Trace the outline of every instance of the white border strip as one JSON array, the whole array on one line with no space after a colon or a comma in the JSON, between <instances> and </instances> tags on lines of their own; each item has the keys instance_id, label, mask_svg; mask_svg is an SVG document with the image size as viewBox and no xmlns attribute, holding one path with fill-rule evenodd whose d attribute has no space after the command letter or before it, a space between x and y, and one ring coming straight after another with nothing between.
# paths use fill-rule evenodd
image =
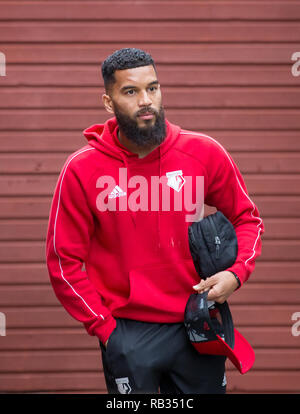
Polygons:
<instances>
[{"instance_id":1,"label":"white border strip","mask_svg":"<svg viewBox=\"0 0 300 414\"><path fill-rule=\"evenodd\" d=\"M64 276L63 268L62 267L61 263L61 259L58 253L57 253L55 241L56 237L56 227L58 214L60 205L61 191L64 178L67 169L70 163L74 158L83 153L87 151L93 150L96 148L87 148L89 149L82 150L74 155L72 157L68 162L65 167L63 173L60 184L58 202L57 208L54 225L54 230L53 245L56 256L57 255L62 278L69 286L73 291L83 302L90 311L97 317L101 316L103 320L105 319L102 314L98 315L90 308L86 302L73 287Z\"/></svg>"},{"instance_id":2,"label":"white border strip","mask_svg":"<svg viewBox=\"0 0 300 414\"><path fill-rule=\"evenodd\" d=\"M253 210L251 211L251 215L254 219L258 219L259 221L257 227L259 227L258 234L256 239L252 248L253 254L244 262L246 266L248 262L248 261L252 259L254 257L255 253L255 249L258 239L259 241L260 234L262 230L260 227L262 223L262 219L260 217L252 215L255 209L255 206L253 202L243 188L239 180L234 167L233 163L224 147L217 141L211 137L205 134L186 132L181 132L182 135L192 135L190 136L196 135L208 138L209 139L216 143L223 151L226 155L229 160L232 167L234 171L236 179L243 193L251 203L253 207Z\"/></svg>"}]
</instances>

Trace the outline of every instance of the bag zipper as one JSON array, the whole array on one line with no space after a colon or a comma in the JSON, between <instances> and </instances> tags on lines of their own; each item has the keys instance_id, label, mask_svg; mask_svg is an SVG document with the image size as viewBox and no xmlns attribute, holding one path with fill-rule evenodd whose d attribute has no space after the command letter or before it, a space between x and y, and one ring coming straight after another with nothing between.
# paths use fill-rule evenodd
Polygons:
<instances>
[{"instance_id":1,"label":"bag zipper","mask_svg":"<svg viewBox=\"0 0 300 414\"><path fill-rule=\"evenodd\" d=\"M208 217L211 224L212 230L213 228L214 236L214 241L216 248L216 256L217 260L219 258L220 250L221 241L219 236L214 222L211 216L209 215Z\"/></svg>"}]
</instances>

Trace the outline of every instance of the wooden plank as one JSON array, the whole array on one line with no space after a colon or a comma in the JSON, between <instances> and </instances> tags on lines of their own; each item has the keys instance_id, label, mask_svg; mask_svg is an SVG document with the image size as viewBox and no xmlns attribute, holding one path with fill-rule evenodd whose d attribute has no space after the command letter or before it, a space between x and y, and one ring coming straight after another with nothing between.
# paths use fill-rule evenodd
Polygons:
<instances>
[{"instance_id":1,"label":"wooden plank","mask_svg":"<svg viewBox=\"0 0 300 414\"><path fill-rule=\"evenodd\" d=\"M0 253L0 261L7 263L13 262L17 263L26 262L24 263L36 262L40 262L44 260L44 244L38 241L24 241L14 242L6 241L0 243L1 250ZM299 240L265 240L263 244L263 254L258 260L270 261L276 258L276 262L281 261L291 260L295 261L299 260Z\"/></svg>"},{"instance_id":2,"label":"wooden plank","mask_svg":"<svg viewBox=\"0 0 300 414\"><path fill-rule=\"evenodd\" d=\"M0 220L0 240L4 241L7 240L15 241L28 240L45 240L48 224L48 220L43 220L37 219L35 220L8 220Z\"/></svg>"},{"instance_id":3,"label":"wooden plank","mask_svg":"<svg viewBox=\"0 0 300 414\"><path fill-rule=\"evenodd\" d=\"M33 241L44 240L47 230L48 220L35 219L35 220L12 220L0 220L0 241L11 240L20 241L24 240ZM275 219L268 219L264 218L265 231L264 240L279 240L283 239L288 240L295 240L299 239L300 227L300 220L295 218Z\"/></svg>"},{"instance_id":4,"label":"wooden plank","mask_svg":"<svg viewBox=\"0 0 300 414\"><path fill-rule=\"evenodd\" d=\"M33 353L25 352L1 352L0 357L0 373L4 373L45 372L49 373L54 372L66 372L71 371L82 372L95 371L98 366L99 371L102 369L101 354L100 346L99 349L94 351L87 350L73 351L66 350L54 351L39 351L35 350Z\"/></svg>"},{"instance_id":5,"label":"wooden plank","mask_svg":"<svg viewBox=\"0 0 300 414\"><path fill-rule=\"evenodd\" d=\"M54 173L58 174L62 168L69 154L70 153L54 153L52 154L0 154L0 174L24 174L28 173L32 174L39 173L53 174Z\"/></svg>"},{"instance_id":6,"label":"wooden plank","mask_svg":"<svg viewBox=\"0 0 300 414\"><path fill-rule=\"evenodd\" d=\"M231 372L227 374L228 390L232 393L290 393L299 393L300 373L296 371L279 371L273 370L253 371L249 371L246 375L242 376L237 370Z\"/></svg>"},{"instance_id":7,"label":"wooden plank","mask_svg":"<svg viewBox=\"0 0 300 414\"><path fill-rule=\"evenodd\" d=\"M0 177L0 196L11 196L15 195L22 196L51 196L55 188L59 174L39 175L33 174L31 175L11 175L4 177ZM300 194L299 179L299 175L297 174L282 175L276 174L266 174L262 175L254 174L244 174L244 179L250 195L271 195L276 196L293 195L295 196Z\"/></svg>"},{"instance_id":8,"label":"wooden plank","mask_svg":"<svg viewBox=\"0 0 300 414\"><path fill-rule=\"evenodd\" d=\"M255 305L259 304L266 305L274 305L295 304L300 305L300 283L286 283L283 288L283 284L257 284L253 283L247 285L230 296L229 301L231 305ZM30 286L22 285L2 286L0 293L0 303L1 307L36 306L56 306L60 303L56 297L49 281L48 285L28 285Z\"/></svg>"},{"instance_id":9,"label":"wooden plank","mask_svg":"<svg viewBox=\"0 0 300 414\"><path fill-rule=\"evenodd\" d=\"M49 218L50 207L52 199L52 195L42 197L0 197L0 219L47 219ZM269 218L296 218L300 217L300 197L296 196L259 196L253 195L252 200L257 206L261 215L264 219ZM207 206L208 214L215 212L215 209Z\"/></svg>"},{"instance_id":10,"label":"wooden plank","mask_svg":"<svg viewBox=\"0 0 300 414\"><path fill-rule=\"evenodd\" d=\"M34 241L28 242L4 241L6 242L0 242L0 262L9 263L22 263L41 262L45 260L45 242Z\"/></svg>"},{"instance_id":11,"label":"wooden plank","mask_svg":"<svg viewBox=\"0 0 300 414\"><path fill-rule=\"evenodd\" d=\"M104 376L100 369L100 362L99 365L99 370L96 366L93 372L78 372L66 373L36 373L0 374L0 392L4 393L11 392L42 392L71 390L79 392L83 391L96 390L104 392L106 390Z\"/></svg>"},{"instance_id":12,"label":"wooden plank","mask_svg":"<svg viewBox=\"0 0 300 414\"><path fill-rule=\"evenodd\" d=\"M245 87L254 86L293 86L298 87L299 83L297 77L291 76L291 62L287 62L283 65L247 65L201 65L169 65L157 64L158 77L162 86L232 86L236 85ZM91 86L103 88L103 82L100 70L100 63L88 65L73 64L71 73L68 66L59 64L45 65L34 64L18 65L7 62L6 69L10 76L6 76L3 86L71 86L84 87Z\"/></svg>"},{"instance_id":13,"label":"wooden plank","mask_svg":"<svg viewBox=\"0 0 300 414\"><path fill-rule=\"evenodd\" d=\"M0 263L0 284L6 284L15 285L22 284L20 285L29 284L49 285L50 281L49 280L48 270L45 263L24 263Z\"/></svg>"},{"instance_id":14,"label":"wooden plank","mask_svg":"<svg viewBox=\"0 0 300 414\"><path fill-rule=\"evenodd\" d=\"M263 283L257 284L254 283L245 285L243 289L240 289L232 294L229 298L229 302L232 304L247 304L251 305L253 304L272 305L276 305L293 304L291 303L298 304L300 309L300 283L294 283L276 284L275 281L272 285Z\"/></svg>"},{"instance_id":15,"label":"wooden plank","mask_svg":"<svg viewBox=\"0 0 300 414\"><path fill-rule=\"evenodd\" d=\"M189 1L176 2L176 7L170 7L170 2L153 1L136 2L133 9L131 1L85 1L84 4L80 1L65 2L62 9L60 1L48 1L41 4L31 1L2 1L2 19L7 20L62 20L66 21L83 20L99 20L103 21L112 20L190 20L232 20L236 19L251 20L294 20L300 18L300 5L293 1L278 2L268 1L234 1L233 3L229 1L222 2L216 1L211 1L208 3Z\"/></svg>"},{"instance_id":16,"label":"wooden plank","mask_svg":"<svg viewBox=\"0 0 300 414\"><path fill-rule=\"evenodd\" d=\"M256 265L255 269L247 283L257 282L261 283L282 283L280 282L290 283L288 282L294 283L299 282L299 269L300 263L296 261L295 262L280 260L282 261L274 261L274 257L271 261L266 261L260 260ZM264 257L264 251L263 249L263 253L262 257ZM264 249L264 243L262 248Z\"/></svg>"},{"instance_id":17,"label":"wooden plank","mask_svg":"<svg viewBox=\"0 0 300 414\"><path fill-rule=\"evenodd\" d=\"M0 181L2 189L2 192L0 189L0 195L7 195L14 196L12 195L25 196L32 195L45 196L49 196L53 194L58 178L57 174L53 175L31 175L25 176L19 175L15 175L4 177L0 177Z\"/></svg>"},{"instance_id":18,"label":"wooden plank","mask_svg":"<svg viewBox=\"0 0 300 414\"><path fill-rule=\"evenodd\" d=\"M43 218L48 220L51 206L52 196L46 197L20 197L0 198L0 219L17 218L31 218L38 219Z\"/></svg>"},{"instance_id":19,"label":"wooden plank","mask_svg":"<svg viewBox=\"0 0 300 414\"><path fill-rule=\"evenodd\" d=\"M249 64L253 65L262 64L288 65L287 69L291 75L292 62L291 57L297 49L294 43L275 44L271 47L267 44L191 44L158 44L135 42L135 47L143 49L150 53L157 64L217 64L221 65L234 64ZM56 64L95 64L99 64L117 49L124 47L124 44L117 43L105 44L63 44L16 44L2 43L1 50L5 53L6 59L11 64L22 64L27 63L40 65L45 63Z\"/></svg>"},{"instance_id":20,"label":"wooden plank","mask_svg":"<svg viewBox=\"0 0 300 414\"><path fill-rule=\"evenodd\" d=\"M26 263L22 262L18 263L13 262L11 263L0 263L0 284L15 285L35 284L42 285L49 284L49 279L48 270L45 263ZM249 284L268 283L299 283L299 268L300 264L299 261L292 262L288 261L282 261L278 262L270 261L264 261L260 260L256 265L254 272L251 275L246 286Z\"/></svg>"},{"instance_id":21,"label":"wooden plank","mask_svg":"<svg viewBox=\"0 0 300 414\"><path fill-rule=\"evenodd\" d=\"M285 130L287 134L292 130L296 130L300 129L300 122L299 111L294 109L266 109L262 110L258 109L203 109L199 110L187 109L167 109L166 116L170 122L179 125L183 128L195 131L200 129L204 130L217 129L222 130L226 129L231 130L262 130L262 135L264 130ZM102 123L112 116L100 109L97 111L89 109L82 110L80 109L62 109L58 110L52 109L22 109L12 110L2 110L0 114L0 122L3 130L12 130L16 131L31 130L69 130L84 129L90 125Z\"/></svg>"},{"instance_id":22,"label":"wooden plank","mask_svg":"<svg viewBox=\"0 0 300 414\"><path fill-rule=\"evenodd\" d=\"M275 240L278 239L286 239L284 240L293 239L295 240L300 238L300 220L295 218L287 218L283 219L271 218L273 219L264 218L265 231L264 240L271 239Z\"/></svg>"},{"instance_id":23,"label":"wooden plank","mask_svg":"<svg viewBox=\"0 0 300 414\"><path fill-rule=\"evenodd\" d=\"M0 262L7 263L28 263L35 262L35 263L44 261L45 257L45 249L44 242L38 241L0 241ZM263 240L263 251L261 256L257 260L258 263L262 260L267 261L273 261L276 257L276 262L292 260L290 261L299 261L299 256L300 240Z\"/></svg>"},{"instance_id":24,"label":"wooden plank","mask_svg":"<svg viewBox=\"0 0 300 414\"><path fill-rule=\"evenodd\" d=\"M44 240L47 232L48 220L34 219L16 219L6 220L0 219L0 241L11 240L20 241L24 240L33 241ZM283 239L288 240L296 240L300 239L300 218L289 218L279 219L275 218L271 219L264 218L265 231L264 240L279 240Z\"/></svg>"},{"instance_id":25,"label":"wooden plank","mask_svg":"<svg viewBox=\"0 0 300 414\"><path fill-rule=\"evenodd\" d=\"M258 260L259 261L263 259L265 261L276 261L274 262L282 261L295 260L295 261L299 260L299 249L300 245L298 240L288 240L290 241L282 240L264 240L263 245L263 250L262 254Z\"/></svg>"},{"instance_id":26,"label":"wooden plank","mask_svg":"<svg viewBox=\"0 0 300 414\"><path fill-rule=\"evenodd\" d=\"M299 239L300 231L300 226L299 228L300 222L295 218L291 218L287 219L264 219L266 234L264 238L267 239L279 240L280 239L286 239L284 240L292 239L296 240Z\"/></svg>"},{"instance_id":27,"label":"wooden plank","mask_svg":"<svg viewBox=\"0 0 300 414\"><path fill-rule=\"evenodd\" d=\"M56 306L60 303L56 297L48 277L48 284L39 286L23 286L2 286L0 294L0 301L1 307L12 306L12 307L25 306L31 307L32 306ZM12 293L15 292L15 295Z\"/></svg>"},{"instance_id":28,"label":"wooden plank","mask_svg":"<svg viewBox=\"0 0 300 414\"><path fill-rule=\"evenodd\" d=\"M282 195L294 195L298 194L299 179L300 179L299 175L293 174L287 175L271 174L255 175L257 174L250 175L244 174L244 179L250 195Z\"/></svg>"},{"instance_id":29,"label":"wooden plank","mask_svg":"<svg viewBox=\"0 0 300 414\"><path fill-rule=\"evenodd\" d=\"M0 151L17 153L24 152L32 154L35 152L45 152L49 153L54 152L70 153L78 149L87 143L82 131L91 124L85 124L82 128L71 131L65 130L55 131L30 131L22 130L22 132L8 131L0 131ZM276 151L300 151L300 132L286 130L278 131L256 130L250 131L246 130L236 131L212 130L208 131L203 128L198 128L194 132L206 133L218 141L230 152L244 151L248 154L251 152L258 153L262 151L269 151L274 153ZM100 118L95 122L100 124L104 120ZM192 128L188 126L189 131Z\"/></svg>"},{"instance_id":30,"label":"wooden plank","mask_svg":"<svg viewBox=\"0 0 300 414\"><path fill-rule=\"evenodd\" d=\"M259 320L259 326L285 326L287 325L291 327L293 322L290 320L293 314L298 311L299 306L294 304L295 305L254 305L248 306L247 304L241 305L231 304L231 310L233 318L236 328L240 330L243 333L244 326L250 326L254 327L257 326Z\"/></svg>"},{"instance_id":31,"label":"wooden plank","mask_svg":"<svg viewBox=\"0 0 300 414\"><path fill-rule=\"evenodd\" d=\"M87 140L83 135L83 128L75 131L28 131L24 130L20 133L9 131L0 131L0 137L1 151L11 151L15 153L22 152L26 152L32 154L36 152L47 152L48 154L52 152L66 152L70 153L75 151L86 144Z\"/></svg>"},{"instance_id":32,"label":"wooden plank","mask_svg":"<svg viewBox=\"0 0 300 414\"><path fill-rule=\"evenodd\" d=\"M236 326L248 340L254 348L256 353L260 349L264 349L271 348L274 350L278 348L282 350L284 348L287 352L291 348L299 348L299 337L293 336L291 332L291 327L294 322L291 319L291 313L289 320L285 320L285 326L280 327L272 326L271 327L265 326L240 327Z\"/></svg>"},{"instance_id":33,"label":"wooden plank","mask_svg":"<svg viewBox=\"0 0 300 414\"><path fill-rule=\"evenodd\" d=\"M23 372L32 373L45 372L49 373L56 372L93 372L97 366L100 372L102 366L101 357L101 353L100 349L93 351L88 350L72 351L67 350L51 351L38 351L30 352L26 351L12 352L2 351L0 355L0 373L25 373ZM278 370L282 369L287 370L295 370L300 368L300 353L299 349L290 349L286 350L282 349L277 350L269 349L260 349L255 352L256 358L252 370ZM233 371L236 369L228 359L226 365L227 371Z\"/></svg>"},{"instance_id":34,"label":"wooden plank","mask_svg":"<svg viewBox=\"0 0 300 414\"><path fill-rule=\"evenodd\" d=\"M6 316L7 325L11 328L73 328L80 327L81 323L72 318L61 305L56 306L30 307L6 307L2 306L1 310ZM250 305L252 306L232 304L231 309L233 317L236 327L242 331L244 326L248 327L257 325L258 320L261 326L281 326L292 325L291 320L291 316L298 311L298 306L293 305Z\"/></svg>"},{"instance_id":35,"label":"wooden plank","mask_svg":"<svg viewBox=\"0 0 300 414\"><path fill-rule=\"evenodd\" d=\"M212 136L218 141L229 151L245 151L248 153L253 150L256 153L260 151L268 151L272 152L277 151L300 151L300 141L299 139L300 135L299 131L290 131L286 130L278 131L265 131L267 130L253 131L250 130L246 131L222 131L210 130L212 131L207 131L208 135ZM205 133L203 129L201 131Z\"/></svg>"},{"instance_id":36,"label":"wooden plank","mask_svg":"<svg viewBox=\"0 0 300 414\"><path fill-rule=\"evenodd\" d=\"M254 129L257 130L283 130L287 131L291 129L295 130L300 128L300 124L299 111L290 109L283 110L271 109L266 109L262 110L256 109L214 109L202 109L198 111L191 109L181 109L180 111L176 109L172 109L165 111L169 121L179 125L184 129L196 130L201 128L204 129L215 129L246 130L250 131Z\"/></svg>"},{"instance_id":37,"label":"wooden plank","mask_svg":"<svg viewBox=\"0 0 300 414\"><path fill-rule=\"evenodd\" d=\"M229 24L221 22L196 22L188 21L146 22L136 21L134 25L130 22L93 22L47 22L14 22L2 22L0 29L0 37L3 42L16 42L20 43L31 42L93 42L119 42L121 38L123 42L136 42L136 38L144 42L170 42L193 42L242 42L259 42L263 39L264 43L273 42L299 42L300 28L298 23L292 22L233 22ZM180 30L180 38L177 36Z\"/></svg>"},{"instance_id":38,"label":"wooden plank","mask_svg":"<svg viewBox=\"0 0 300 414\"><path fill-rule=\"evenodd\" d=\"M76 324L76 328L57 328L53 329L49 328L42 328L32 329L28 328L22 329L13 329L9 326L7 327L6 336L1 337L0 346L1 353L4 351L15 351L22 350L26 351L35 350L67 350L70 352L74 350L99 350L99 342L97 337L88 335L86 331L81 324Z\"/></svg>"},{"instance_id":39,"label":"wooden plank","mask_svg":"<svg viewBox=\"0 0 300 414\"><path fill-rule=\"evenodd\" d=\"M300 173L300 152L272 153L243 153L231 151L231 155L238 167L242 173L274 173L278 174L283 173ZM60 153L42 154L18 153L6 154L0 154L0 174L28 174L43 173L48 174L59 173L69 154L68 152Z\"/></svg>"},{"instance_id":40,"label":"wooden plank","mask_svg":"<svg viewBox=\"0 0 300 414\"><path fill-rule=\"evenodd\" d=\"M261 215L265 218L270 217L277 217L275 218L284 217L298 217L300 212L300 208L299 201L297 196L287 196L283 197L277 196L259 196L253 195L252 198L253 202L257 205Z\"/></svg>"},{"instance_id":41,"label":"wooden plank","mask_svg":"<svg viewBox=\"0 0 300 414\"><path fill-rule=\"evenodd\" d=\"M99 351L99 343L97 337L88 335L84 328L80 324L75 322L75 328L46 328L42 327L33 329L31 328L15 329L8 326L6 332L6 336L1 337L0 346L0 351L24 351L49 350L65 350L69 352L76 350L82 350ZM291 314L288 320L285 321L285 326L255 326L249 327L245 326L237 327L254 348L256 352L260 349L285 349L288 353L290 349L299 349L299 337L293 336L291 332L291 328L293 321L291 321Z\"/></svg>"},{"instance_id":42,"label":"wooden plank","mask_svg":"<svg viewBox=\"0 0 300 414\"><path fill-rule=\"evenodd\" d=\"M300 369L300 351L298 346L298 349L265 349L261 350L261 349L255 351L256 357L255 362L252 369L267 370L289 370L294 371Z\"/></svg>"},{"instance_id":43,"label":"wooden plank","mask_svg":"<svg viewBox=\"0 0 300 414\"><path fill-rule=\"evenodd\" d=\"M41 392L46 393L51 392L72 390L78 393L91 390L97 390L101 392L106 393L105 383L103 373L100 371L88 372L54 373L36 373L0 374L0 392ZM250 371L243 377L237 370L228 372L227 379L227 391L233 393L247 393L251 392L262 393L282 393L299 392L300 373L296 371L274 371Z\"/></svg>"},{"instance_id":44,"label":"wooden plank","mask_svg":"<svg viewBox=\"0 0 300 414\"><path fill-rule=\"evenodd\" d=\"M5 314L6 318L6 324L11 328L24 328L28 329L33 328L47 328L51 327L62 328L77 328L82 326L82 324L74 319L67 313L63 307L59 305L55 307L45 307L45 306L37 308L24 307L12 308L6 308L2 307L1 311Z\"/></svg>"},{"instance_id":45,"label":"wooden plank","mask_svg":"<svg viewBox=\"0 0 300 414\"><path fill-rule=\"evenodd\" d=\"M0 284L14 285L35 284L43 285L44 284L49 284L49 277L47 268L45 263L0 263ZM295 283L299 282L299 269L300 263L296 261L292 262L281 261L279 262L265 262L260 260L247 283L247 284L258 283Z\"/></svg>"},{"instance_id":46,"label":"wooden plank","mask_svg":"<svg viewBox=\"0 0 300 414\"><path fill-rule=\"evenodd\" d=\"M260 174L269 173L267 174L273 173L277 174L284 173L300 173L300 153L293 153L289 152L283 153L276 153L272 152L266 153L241 153L231 152L231 154L238 167L242 173L262 173Z\"/></svg>"},{"instance_id":47,"label":"wooden plank","mask_svg":"<svg viewBox=\"0 0 300 414\"><path fill-rule=\"evenodd\" d=\"M254 87L250 88L230 87L171 87L167 87L162 90L165 109L190 108L194 110L199 108L292 108L299 107L300 95L300 88L296 88L291 89L280 87L274 88ZM0 102L0 108L8 109L12 108L23 109L40 109L77 108L88 109L103 108L99 91L95 91L95 87L79 87L81 88L70 87L66 88L62 87L51 88L45 87L37 87L33 89L29 87L10 88L2 87L1 92L2 98ZM180 93L180 99L177 98Z\"/></svg>"}]
</instances>

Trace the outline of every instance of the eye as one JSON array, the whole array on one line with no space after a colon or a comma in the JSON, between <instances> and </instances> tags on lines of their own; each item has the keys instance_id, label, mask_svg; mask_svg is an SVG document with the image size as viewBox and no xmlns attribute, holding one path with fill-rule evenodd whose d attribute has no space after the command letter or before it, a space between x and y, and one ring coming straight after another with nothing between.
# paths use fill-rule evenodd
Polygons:
<instances>
[{"instance_id":1,"label":"eye","mask_svg":"<svg viewBox=\"0 0 300 414\"><path fill-rule=\"evenodd\" d=\"M135 92L132 88L131 90L127 90L125 93L125 94L130 96L134 95Z\"/></svg>"},{"instance_id":2,"label":"eye","mask_svg":"<svg viewBox=\"0 0 300 414\"><path fill-rule=\"evenodd\" d=\"M149 89L150 92L154 92L158 89L157 86L151 86Z\"/></svg>"}]
</instances>

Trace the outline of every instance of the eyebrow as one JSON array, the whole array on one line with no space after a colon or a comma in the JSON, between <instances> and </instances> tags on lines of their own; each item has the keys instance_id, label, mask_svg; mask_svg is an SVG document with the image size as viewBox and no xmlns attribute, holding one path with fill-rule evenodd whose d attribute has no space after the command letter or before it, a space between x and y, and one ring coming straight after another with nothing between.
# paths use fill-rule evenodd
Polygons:
<instances>
[{"instance_id":1,"label":"eyebrow","mask_svg":"<svg viewBox=\"0 0 300 414\"><path fill-rule=\"evenodd\" d=\"M134 85L128 85L123 87L122 86L121 91L124 91L128 89L136 89L136 86ZM158 80L156 80L151 82L146 86L150 87L149 86L157 85L159 84Z\"/></svg>"}]
</instances>

